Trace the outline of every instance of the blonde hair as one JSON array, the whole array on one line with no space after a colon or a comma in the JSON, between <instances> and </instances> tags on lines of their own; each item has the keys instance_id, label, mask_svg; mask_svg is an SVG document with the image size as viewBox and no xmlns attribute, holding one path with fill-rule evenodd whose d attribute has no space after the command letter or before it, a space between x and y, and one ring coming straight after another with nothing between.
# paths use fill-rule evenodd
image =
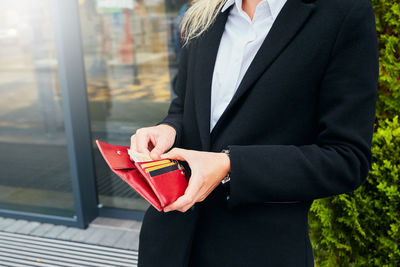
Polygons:
<instances>
[{"instance_id":1,"label":"blonde hair","mask_svg":"<svg viewBox=\"0 0 400 267\"><path fill-rule=\"evenodd\" d=\"M190 7L188 9L182 19L180 26L181 37L183 42L184 47L190 40L199 36L211 26L218 14L218 13L227 1L228 0L193 0Z\"/></svg>"}]
</instances>

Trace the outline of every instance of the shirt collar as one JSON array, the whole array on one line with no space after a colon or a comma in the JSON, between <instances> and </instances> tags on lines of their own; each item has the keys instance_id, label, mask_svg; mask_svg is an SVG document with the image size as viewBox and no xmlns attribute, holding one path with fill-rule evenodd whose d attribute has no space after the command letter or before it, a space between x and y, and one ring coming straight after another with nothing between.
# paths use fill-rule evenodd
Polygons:
<instances>
[{"instance_id":1,"label":"shirt collar","mask_svg":"<svg viewBox=\"0 0 400 267\"><path fill-rule=\"evenodd\" d=\"M285 4L286 0L266 0L267 2L272 15L273 19L275 19L279 13L283 5ZM227 0L227 1L224 5L221 10L221 12L223 12L232 5L235 4L235 1L238 1L241 5L242 1L243 0Z\"/></svg>"}]
</instances>

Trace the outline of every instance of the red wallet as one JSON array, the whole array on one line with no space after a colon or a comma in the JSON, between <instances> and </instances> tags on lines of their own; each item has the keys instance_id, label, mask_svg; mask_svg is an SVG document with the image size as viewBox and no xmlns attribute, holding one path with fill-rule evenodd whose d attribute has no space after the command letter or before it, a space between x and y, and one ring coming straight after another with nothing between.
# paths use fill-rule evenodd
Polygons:
<instances>
[{"instance_id":1,"label":"red wallet","mask_svg":"<svg viewBox=\"0 0 400 267\"><path fill-rule=\"evenodd\" d=\"M166 206L173 202L184 193L187 187L189 178L187 173L183 167L178 161L169 159L141 162L134 162L130 157L127 151L130 147L113 145L96 140L96 143L103 157L112 171L125 181L129 185L139 194L158 210L160 211Z\"/></svg>"}]
</instances>

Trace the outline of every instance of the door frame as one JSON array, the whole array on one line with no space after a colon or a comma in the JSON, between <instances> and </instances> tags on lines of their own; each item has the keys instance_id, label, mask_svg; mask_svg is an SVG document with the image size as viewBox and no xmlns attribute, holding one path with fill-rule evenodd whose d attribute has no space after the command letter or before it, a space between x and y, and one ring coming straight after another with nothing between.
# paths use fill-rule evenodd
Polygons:
<instances>
[{"instance_id":1,"label":"door frame","mask_svg":"<svg viewBox=\"0 0 400 267\"><path fill-rule=\"evenodd\" d=\"M66 217L4 209L0 209L0 216L18 219L71 226L85 229L93 219L99 216L137 220L141 221L144 216L144 211L104 207L99 203L98 199L93 151L94 142L92 140L90 121L83 47L78 0L57 0L51 1L52 14L54 26L55 42L63 114L71 181L75 212L74 217Z\"/></svg>"}]
</instances>

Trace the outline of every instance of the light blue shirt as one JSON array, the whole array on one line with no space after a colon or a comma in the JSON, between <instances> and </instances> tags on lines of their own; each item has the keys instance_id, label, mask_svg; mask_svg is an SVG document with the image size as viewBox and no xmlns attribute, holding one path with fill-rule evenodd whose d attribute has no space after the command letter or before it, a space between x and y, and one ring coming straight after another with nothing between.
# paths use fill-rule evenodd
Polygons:
<instances>
[{"instance_id":1,"label":"light blue shirt","mask_svg":"<svg viewBox=\"0 0 400 267\"><path fill-rule=\"evenodd\" d=\"M280 11L286 2L286 0L262 0L257 6L252 20L242 8L242 0L228 0L220 11L223 12L232 5L234 5L228 17L218 51L212 80L211 101L210 132L228 105L239 85L243 77L260 47L263 41L267 35Z\"/></svg>"}]
</instances>

